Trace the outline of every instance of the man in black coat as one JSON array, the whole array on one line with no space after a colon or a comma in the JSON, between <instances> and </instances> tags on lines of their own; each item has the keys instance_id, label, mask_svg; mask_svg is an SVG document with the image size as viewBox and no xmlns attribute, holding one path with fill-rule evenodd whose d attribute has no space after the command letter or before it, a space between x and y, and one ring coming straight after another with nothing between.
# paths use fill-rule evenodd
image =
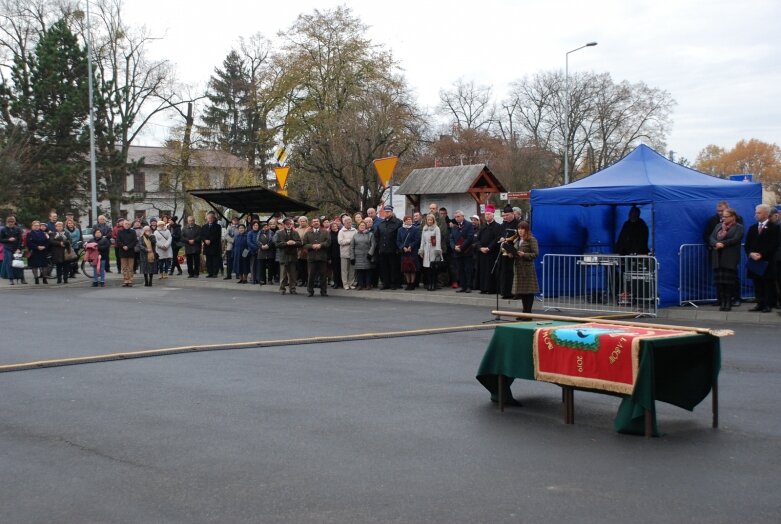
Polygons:
<instances>
[{"instance_id":1,"label":"man in black coat","mask_svg":"<svg viewBox=\"0 0 781 524\"><path fill-rule=\"evenodd\" d=\"M503 256L499 259L499 291L503 299L511 299L514 274L514 266L513 259L509 257ZM503 223L500 224L501 230L501 236L500 241L503 242L508 238L517 233L518 220L515 215L513 208L508 204L503 209Z\"/></svg>"},{"instance_id":2,"label":"man in black coat","mask_svg":"<svg viewBox=\"0 0 781 524\"><path fill-rule=\"evenodd\" d=\"M749 227L745 242L745 251L748 255L747 270L754 283L757 305L750 310L766 313L770 312L776 301L775 284L775 253L778 248L780 231L778 227L769 220L771 209L769 205L761 204L756 206L755 215L757 223Z\"/></svg>"},{"instance_id":3,"label":"man in black coat","mask_svg":"<svg viewBox=\"0 0 781 524\"><path fill-rule=\"evenodd\" d=\"M450 246L457 269L457 275L458 281L461 287L458 292L470 293L473 268L473 258L472 251L474 239L473 225L464 219L463 211L458 210L455 214L455 221L450 230Z\"/></svg>"},{"instance_id":4,"label":"man in black coat","mask_svg":"<svg viewBox=\"0 0 781 524\"><path fill-rule=\"evenodd\" d=\"M207 223L202 226L200 232L203 245L203 252L206 258L206 268L207 274L206 278L216 278L222 266L222 254L221 250L222 230L221 226L216 221L216 214L210 211L207 215Z\"/></svg>"},{"instance_id":5,"label":"man in black coat","mask_svg":"<svg viewBox=\"0 0 781 524\"><path fill-rule=\"evenodd\" d=\"M393 206L384 206L385 218L380 222L375 231L375 237L379 262L380 278L382 281L382 289L399 289L401 279L400 272L400 255L396 241L398 231L402 226L402 222L393 215Z\"/></svg>"},{"instance_id":6,"label":"man in black coat","mask_svg":"<svg viewBox=\"0 0 781 524\"><path fill-rule=\"evenodd\" d=\"M497 276L496 260L500 250L499 240L501 236L502 229L494 219L494 214L495 210L494 205L486 205L484 216L485 218L485 223L480 229L477 234L476 240L478 275L478 282L481 294L492 294L496 292Z\"/></svg>"},{"instance_id":7,"label":"man in black coat","mask_svg":"<svg viewBox=\"0 0 781 524\"><path fill-rule=\"evenodd\" d=\"M616 252L620 255L646 255L650 252L648 248L649 232L647 224L640 216L641 213L639 208L633 205L630 209L629 213L628 220L624 223L615 246Z\"/></svg>"},{"instance_id":8,"label":"man in black coat","mask_svg":"<svg viewBox=\"0 0 781 524\"><path fill-rule=\"evenodd\" d=\"M135 231L131 227L130 221L126 219L122 219L122 229L118 230L115 246L116 245L121 263L121 269L123 277L123 287L132 287L133 283L133 269L135 254L135 248L138 243L138 237Z\"/></svg>"},{"instance_id":9,"label":"man in black coat","mask_svg":"<svg viewBox=\"0 0 781 524\"><path fill-rule=\"evenodd\" d=\"M776 272L775 274L776 296L776 307L781 309L781 211L773 210L770 217L770 221L780 230L779 235L779 242L776 250L775 257Z\"/></svg>"}]
</instances>

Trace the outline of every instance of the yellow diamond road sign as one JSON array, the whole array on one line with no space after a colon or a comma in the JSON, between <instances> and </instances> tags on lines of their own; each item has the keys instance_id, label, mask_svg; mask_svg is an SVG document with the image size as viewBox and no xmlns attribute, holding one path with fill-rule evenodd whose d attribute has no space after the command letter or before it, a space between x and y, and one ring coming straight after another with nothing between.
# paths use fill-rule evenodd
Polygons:
<instances>
[{"instance_id":1,"label":"yellow diamond road sign","mask_svg":"<svg viewBox=\"0 0 781 524\"><path fill-rule=\"evenodd\" d=\"M375 168L384 187L387 187L392 175L398 160L397 156L384 157L386 158L375 159L373 162Z\"/></svg>"},{"instance_id":2,"label":"yellow diamond road sign","mask_svg":"<svg viewBox=\"0 0 781 524\"><path fill-rule=\"evenodd\" d=\"M285 146L280 146L275 153L275 158L278 164L282 165L285 161L287 156L287 152Z\"/></svg>"},{"instance_id":3,"label":"yellow diamond road sign","mask_svg":"<svg viewBox=\"0 0 781 524\"><path fill-rule=\"evenodd\" d=\"M280 190L284 190L286 185L286 181L288 177L289 167L275 167L274 169L276 176L278 187Z\"/></svg>"}]
</instances>

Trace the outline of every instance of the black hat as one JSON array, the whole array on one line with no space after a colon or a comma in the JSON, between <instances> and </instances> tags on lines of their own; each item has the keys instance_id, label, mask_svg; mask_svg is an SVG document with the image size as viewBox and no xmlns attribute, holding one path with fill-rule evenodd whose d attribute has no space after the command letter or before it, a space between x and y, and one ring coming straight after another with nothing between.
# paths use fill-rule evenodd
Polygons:
<instances>
[{"instance_id":1,"label":"black hat","mask_svg":"<svg viewBox=\"0 0 781 524\"><path fill-rule=\"evenodd\" d=\"M507 204L503 209L503 213L513 213L513 208L511 205Z\"/></svg>"}]
</instances>

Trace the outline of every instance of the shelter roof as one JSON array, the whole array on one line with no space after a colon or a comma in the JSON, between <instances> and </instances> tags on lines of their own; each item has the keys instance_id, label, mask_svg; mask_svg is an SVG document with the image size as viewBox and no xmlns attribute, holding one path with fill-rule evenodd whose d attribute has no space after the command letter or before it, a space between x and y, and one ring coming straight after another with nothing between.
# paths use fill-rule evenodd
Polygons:
<instances>
[{"instance_id":1,"label":"shelter roof","mask_svg":"<svg viewBox=\"0 0 781 524\"><path fill-rule=\"evenodd\" d=\"M305 212L317 210L313 206L290 198L261 186L246 186L242 187L214 189L195 189L187 191L192 195L207 201L211 206L217 205L229 208L242 214L258 212L262 213L291 212Z\"/></svg>"},{"instance_id":2,"label":"shelter roof","mask_svg":"<svg viewBox=\"0 0 781 524\"><path fill-rule=\"evenodd\" d=\"M485 164L475 164L459 166L422 168L413 170L402 183L397 190L398 194L412 195L435 194L453 194L466 193L473 189L479 188L491 193L494 185L498 191L506 191L503 185Z\"/></svg>"}]
</instances>

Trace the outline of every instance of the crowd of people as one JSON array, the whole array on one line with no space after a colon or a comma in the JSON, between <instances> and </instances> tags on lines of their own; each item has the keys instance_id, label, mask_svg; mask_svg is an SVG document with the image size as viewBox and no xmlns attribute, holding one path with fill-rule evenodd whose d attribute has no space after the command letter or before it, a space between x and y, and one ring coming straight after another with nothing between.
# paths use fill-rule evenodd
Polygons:
<instances>
[{"instance_id":1,"label":"crowd of people","mask_svg":"<svg viewBox=\"0 0 781 524\"><path fill-rule=\"evenodd\" d=\"M100 215L87 242L72 214L59 221L57 213L52 211L47 222L35 220L25 229L10 215L0 227L0 275L12 285L27 284L24 270L30 270L36 284L48 284L49 278L63 284L77 275L79 252L84 249L86 261L94 268L93 287L105 287L106 273L111 273L111 250L124 287L132 287L136 272L143 276L145 286L152 286L155 280L183 274L182 262L186 262L187 278L222 278L242 284L278 285L280 294L296 294L299 287L305 287L310 297L318 288L320 295L327 296L328 287L352 290L382 289L429 290L451 287L462 293L500 294L504 299L520 300L524 311L530 311L539 288L534 265L539 249L528 222L521 220L521 209L508 206L502 209L502 223L495 221L495 208L488 204L482 217L457 210L451 219L446 208L430 204L426 215L416 212L398 219L389 205L379 214L371 207L367 212L330 217L272 217L263 221L251 214L243 223L238 216L222 227L213 211L206 215L206 222L198 226L191 215L181 224L176 216L131 220L121 218L112 226ZM746 275L754 281L757 302L754 311L767 312L781 304L781 213L765 204L755 206L756 223L746 228L741 217L722 200L704 228L703 240L709 248L719 308L728 312L740 299L738 270L742 245L748 258ZM631 253L647 253L648 230L633 207L616 245Z\"/></svg>"},{"instance_id":2,"label":"crowd of people","mask_svg":"<svg viewBox=\"0 0 781 524\"><path fill-rule=\"evenodd\" d=\"M122 287L132 287L136 272L143 276L145 286L152 286L155 280L183 274L182 262L186 262L187 278L222 278L242 284L278 285L280 294L296 294L299 287L305 287L311 297L317 288L323 297L328 295L328 287L359 291L373 289L437 290L447 286L463 293L501 294L502 298L522 300L524 310L531 311L534 295L540 291L533 263L539 252L528 222L521 220L520 208L504 207L501 226L495 219L495 208L487 204L483 217L475 215L468 218L459 209L451 219L446 208L431 204L426 215L418 212L397 219L391 206L384 207L380 216L374 208L351 216L346 213L332 217L273 217L262 221L252 214L243 222L236 216L224 227L213 212L206 214L206 222L200 225L189 215L182 225L176 216L134 220L120 219L111 227L101 215L87 242L71 216L61 223L53 211L48 222L33 221L25 231L8 215L0 233L4 253L0 275L12 284L26 284L24 269L31 270L36 284L46 284L54 271L59 284L76 277L78 253L84 248L86 261L94 267L93 287L105 287L106 273L112 272L111 253L113 249L116 271L122 273Z\"/></svg>"}]
</instances>

